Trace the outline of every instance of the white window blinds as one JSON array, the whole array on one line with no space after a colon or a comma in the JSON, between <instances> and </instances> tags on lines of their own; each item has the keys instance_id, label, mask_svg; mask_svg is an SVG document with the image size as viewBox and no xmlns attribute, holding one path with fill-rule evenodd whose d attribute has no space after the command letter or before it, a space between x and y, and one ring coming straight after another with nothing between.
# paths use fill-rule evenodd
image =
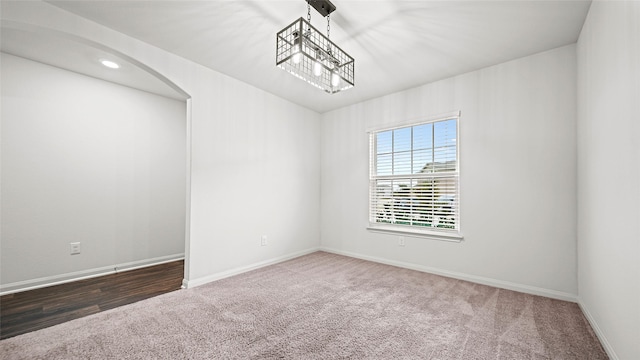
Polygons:
<instances>
[{"instance_id":1,"label":"white window blinds","mask_svg":"<svg viewBox=\"0 0 640 360\"><path fill-rule=\"evenodd\" d=\"M370 222L372 227L384 225L405 229L410 228L449 233L456 233L459 229L459 198L458 124L458 117L448 117L426 123L370 133Z\"/></svg>"}]
</instances>

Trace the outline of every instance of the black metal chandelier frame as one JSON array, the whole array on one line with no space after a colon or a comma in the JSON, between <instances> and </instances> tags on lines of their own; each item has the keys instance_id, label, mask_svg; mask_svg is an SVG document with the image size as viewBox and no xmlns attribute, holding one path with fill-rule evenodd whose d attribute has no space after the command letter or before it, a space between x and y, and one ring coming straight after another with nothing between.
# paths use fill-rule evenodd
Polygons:
<instances>
[{"instance_id":1,"label":"black metal chandelier frame","mask_svg":"<svg viewBox=\"0 0 640 360\"><path fill-rule=\"evenodd\" d=\"M307 20L299 18L276 34L276 65L310 84L330 93L336 93L354 87L354 59L329 39L330 29L330 13L337 9L329 0L321 0L317 1L307 0L308 14ZM310 6L314 7L322 16L327 18L327 37L310 24Z\"/></svg>"}]
</instances>

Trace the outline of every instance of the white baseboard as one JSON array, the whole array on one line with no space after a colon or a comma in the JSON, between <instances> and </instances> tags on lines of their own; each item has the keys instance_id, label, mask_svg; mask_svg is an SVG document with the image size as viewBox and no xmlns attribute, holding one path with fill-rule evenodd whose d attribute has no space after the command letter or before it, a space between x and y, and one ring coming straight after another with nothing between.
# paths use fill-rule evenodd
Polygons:
<instances>
[{"instance_id":1,"label":"white baseboard","mask_svg":"<svg viewBox=\"0 0 640 360\"><path fill-rule=\"evenodd\" d=\"M127 271L160 264L184 259L184 253L165 256L112 265L57 275L28 280L0 285L0 296L9 294L41 288L80 280Z\"/></svg>"},{"instance_id":2,"label":"white baseboard","mask_svg":"<svg viewBox=\"0 0 640 360\"><path fill-rule=\"evenodd\" d=\"M203 285L214 281L219 280L243 273L264 267L282 262L305 255L321 250L317 247L309 249L266 260L256 263L232 269L217 273L191 280L183 280L183 287L187 288L191 288Z\"/></svg>"},{"instance_id":3,"label":"white baseboard","mask_svg":"<svg viewBox=\"0 0 640 360\"><path fill-rule=\"evenodd\" d=\"M324 247L319 250L337 254L375 262L404 268L424 272L476 283L510 290L572 302L577 302L577 296L574 294L520 284L489 278L455 272L414 264L365 255Z\"/></svg>"},{"instance_id":4,"label":"white baseboard","mask_svg":"<svg viewBox=\"0 0 640 360\"><path fill-rule=\"evenodd\" d=\"M578 299L578 304L583 313L587 319L603 347L605 351L611 360L619 360L619 358L615 352L613 348L605 336L602 330L598 325L588 308L583 302L579 296Z\"/></svg>"}]
</instances>

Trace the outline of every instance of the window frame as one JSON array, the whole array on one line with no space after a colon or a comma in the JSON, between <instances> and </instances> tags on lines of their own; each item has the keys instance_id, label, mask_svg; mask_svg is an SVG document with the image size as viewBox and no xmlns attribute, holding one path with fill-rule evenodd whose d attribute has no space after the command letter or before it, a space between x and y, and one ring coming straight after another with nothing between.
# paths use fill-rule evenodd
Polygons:
<instances>
[{"instance_id":1,"label":"window frame","mask_svg":"<svg viewBox=\"0 0 640 360\"><path fill-rule=\"evenodd\" d=\"M460 202L460 119L461 111L456 111L398 125L391 127L373 129L368 131L369 139L369 183L368 188L369 192L368 219L369 223L367 229L373 232L378 232L403 236L427 238L438 240L457 242L462 241L463 237L461 229ZM387 180L400 179L405 180L409 178L415 179L420 178L424 179L442 177L442 174L438 176L423 175L415 176L415 173L395 175L377 175L377 158L376 135L383 132L407 128L411 128L427 124L432 124L448 120L456 120L456 169L446 177L455 176L456 180L455 196L457 200L456 217L455 219L457 228L451 229L446 229L414 225L404 225L376 222L374 214L376 210L373 206L378 206L374 200L375 188L378 180Z\"/></svg>"}]
</instances>

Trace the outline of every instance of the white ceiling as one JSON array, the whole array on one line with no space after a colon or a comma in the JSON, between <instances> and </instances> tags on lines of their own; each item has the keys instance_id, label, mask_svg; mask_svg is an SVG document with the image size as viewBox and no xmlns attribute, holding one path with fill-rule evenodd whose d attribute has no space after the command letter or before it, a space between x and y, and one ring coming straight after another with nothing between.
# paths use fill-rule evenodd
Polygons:
<instances>
[{"instance_id":1,"label":"white ceiling","mask_svg":"<svg viewBox=\"0 0 640 360\"><path fill-rule=\"evenodd\" d=\"M38 31L34 29L22 29L13 27L3 26L1 30L0 49L4 52L86 75L179 100L185 100L188 96L170 86L148 68L123 54L117 54L112 50L98 44L92 44L50 32ZM116 70L105 67L99 62L103 59L113 61L119 64L120 68Z\"/></svg>"},{"instance_id":2,"label":"white ceiling","mask_svg":"<svg viewBox=\"0 0 640 360\"><path fill-rule=\"evenodd\" d=\"M307 9L305 0L271 1L204 1L166 0L162 1L50 0L51 4L260 88L321 113L365 100L576 42L590 5L590 1L506 1L455 1L331 0L337 9L331 16L331 40L355 58L355 88L335 94L327 94L275 67L275 34L299 17L306 17ZM320 29L326 29L326 21L312 8L312 25ZM80 68L84 59L73 58L68 60ZM11 38L3 35L3 50ZM77 56L77 52L69 52L69 56Z\"/></svg>"}]
</instances>

